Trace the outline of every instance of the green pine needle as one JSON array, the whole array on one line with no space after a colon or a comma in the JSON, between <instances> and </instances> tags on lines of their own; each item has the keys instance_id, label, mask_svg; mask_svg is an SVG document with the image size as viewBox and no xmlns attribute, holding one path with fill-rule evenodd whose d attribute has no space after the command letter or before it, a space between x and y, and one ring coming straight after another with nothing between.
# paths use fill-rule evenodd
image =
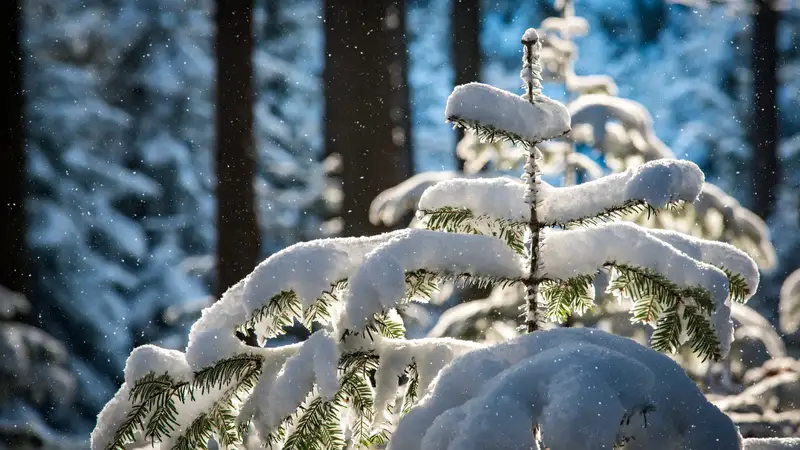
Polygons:
<instances>
[{"instance_id":1,"label":"green pine needle","mask_svg":"<svg viewBox=\"0 0 800 450\"><path fill-rule=\"evenodd\" d=\"M524 234L529 224L522 222L516 222L501 218L496 218L485 215L476 216L469 210L465 208L444 207L433 210L421 210L427 229L431 230L455 233L476 234L488 234L480 231L480 226L486 227L490 235L502 240L513 250L520 254L524 254Z\"/></svg>"},{"instance_id":2,"label":"green pine needle","mask_svg":"<svg viewBox=\"0 0 800 450\"><path fill-rule=\"evenodd\" d=\"M543 280L540 286L540 293L545 304L545 317L554 322L563 323L573 314L583 315L594 307L594 299L591 293L591 289L593 280L593 276L580 275L578 276L564 280Z\"/></svg>"},{"instance_id":3,"label":"green pine needle","mask_svg":"<svg viewBox=\"0 0 800 450\"><path fill-rule=\"evenodd\" d=\"M644 200L636 199L626 201L623 205L608 209L596 215L577 219L564 223L553 222L543 224L549 226L557 226L565 229L569 228L593 226L618 220L622 220L634 215L642 215L646 214L648 219L651 215L655 216L662 211L679 211L683 206L683 201L675 201L668 203L662 208L655 208L648 204Z\"/></svg>"},{"instance_id":4,"label":"green pine needle","mask_svg":"<svg viewBox=\"0 0 800 450\"><path fill-rule=\"evenodd\" d=\"M682 288L662 275L651 270L623 264L610 263L605 266L613 267L615 274L607 290L620 293L633 300L632 319L634 323L647 323L655 327L651 342L652 347L658 351L675 352L678 348L683 330L678 308L683 305L684 317L687 322L687 329L693 350L699 354L704 360L710 358L717 360L720 356L719 342L713 329L704 317L712 313L714 306L709 292L701 287ZM687 304L686 299L692 299L695 304Z\"/></svg>"},{"instance_id":5,"label":"green pine needle","mask_svg":"<svg viewBox=\"0 0 800 450\"><path fill-rule=\"evenodd\" d=\"M739 303L744 303L746 298L750 294L750 290L745 279L740 274L734 273L722 266L721 269L726 275L729 281L729 290L732 301Z\"/></svg>"},{"instance_id":6,"label":"green pine needle","mask_svg":"<svg viewBox=\"0 0 800 450\"><path fill-rule=\"evenodd\" d=\"M505 130L499 129L491 125L485 125L473 120L453 116L447 118L447 121L452 123L457 127L472 131L481 141L488 142L501 142L506 141L514 145L520 146L526 149L533 148L537 143L525 139L519 135Z\"/></svg>"},{"instance_id":7,"label":"green pine needle","mask_svg":"<svg viewBox=\"0 0 800 450\"><path fill-rule=\"evenodd\" d=\"M687 323L687 331L690 338L693 351L702 356L703 362L710 358L714 361L721 360L721 354L719 349L720 343L709 320L708 320L700 309L689 305L684 305L684 317Z\"/></svg>"}]
</instances>

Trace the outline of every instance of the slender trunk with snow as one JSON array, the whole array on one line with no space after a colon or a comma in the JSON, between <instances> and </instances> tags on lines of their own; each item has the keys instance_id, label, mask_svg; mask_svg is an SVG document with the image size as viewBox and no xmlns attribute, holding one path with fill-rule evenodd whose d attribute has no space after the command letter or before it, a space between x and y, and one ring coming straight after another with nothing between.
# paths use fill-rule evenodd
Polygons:
<instances>
[{"instance_id":1,"label":"slender trunk with snow","mask_svg":"<svg viewBox=\"0 0 800 450\"><path fill-rule=\"evenodd\" d=\"M541 226L537 214L537 184L540 173L536 158L538 150L532 144L524 170L527 189L525 196L525 203L530 206L530 219L529 223L530 241L530 252L529 257L530 273L525 282L526 296L525 294L526 312L525 324L528 333L539 330L538 288L539 282L538 276L540 237ZM526 92L524 96L530 103L534 103L536 92L541 89L541 78L538 57L538 52L541 47L538 40L538 35L526 33L522 41L524 47L522 76Z\"/></svg>"}]
</instances>

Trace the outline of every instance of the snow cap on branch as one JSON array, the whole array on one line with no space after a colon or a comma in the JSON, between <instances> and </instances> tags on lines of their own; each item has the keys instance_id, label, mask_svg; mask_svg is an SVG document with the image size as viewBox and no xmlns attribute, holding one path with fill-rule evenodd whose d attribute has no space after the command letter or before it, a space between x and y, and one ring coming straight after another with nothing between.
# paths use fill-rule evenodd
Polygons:
<instances>
[{"instance_id":1,"label":"snow cap on branch","mask_svg":"<svg viewBox=\"0 0 800 450\"><path fill-rule=\"evenodd\" d=\"M474 82L456 87L448 98L445 113L448 121L462 123L471 128L486 129L499 134L505 133L517 140L529 143L536 143L562 135L570 130L570 119L566 107L562 104L543 96L537 97L535 103L530 103L518 95L484 84ZM480 136L487 132L479 132Z\"/></svg>"},{"instance_id":2,"label":"snow cap on branch","mask_svg":"<svg viewBox=\"0 0 800 450\"><path fill-rule=\"evenodd\" d=\"M454 276L462 274L510 279L519 279L526 274L518 257L502 240L489 236L440 232L416 229L406 229L367 255L362 265L351 279L344 300L345 307L343 325L346 329L361 330L371 318L382 310L393 307L403 299L406 291L405 272L423 270L437 275Z\"/></svg>"}]
</instances>

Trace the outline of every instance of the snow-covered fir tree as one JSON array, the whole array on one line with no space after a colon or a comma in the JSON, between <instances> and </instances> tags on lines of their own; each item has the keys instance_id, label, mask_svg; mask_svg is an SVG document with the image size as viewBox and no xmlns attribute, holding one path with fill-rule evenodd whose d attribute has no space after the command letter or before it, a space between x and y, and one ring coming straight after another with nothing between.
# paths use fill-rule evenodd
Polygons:
<instances>
[{"instance_id":1,"label":"snow-covered fir tree","mask_svg":"<svg viewBox=\"0 0 800 450\"><path fill-rule=\"evenodd\" d=\"M565 329L537 332L543 321L585 311L593 306L593 276L604 267L612 272L610 291L633 298L632 319L654 326L653 348L673 352L685 342L703 358L720 359L728 353L732 338L730 302L747 300L758 287L758 270L750 257L730 245L624 223L606 223L622 211L659 208L695 200L702 190L703 174L694 163L672 159L656 161L582 185L557 188L540 179L538 145L570 131L569 109L541 93L541 42L534 28L523 35L522 96L476 82L456 87L447 102L447 121L470 129L486 140L511 140L527 150L522 182L510 179L452 179L427 188L418 204L420 218L429 229L406 229L370 237L324 239L295 244L271 256L209 308L192 327L185 353L149 345L136 348L127 359L124 384L100 414L92 438L92 449L116 449L153 443L163 448L204 449L211 438L228 449L248 439L286 449L381 447L408 450L495 448L536 448L534 427L546 449L567 450L614 447L743 449L742 439L732 421L709 402L668 357L629 340L596 330ZM496 347L450 339L407 339L397 310L410 301L428 298L443 279L480 285L523 285L527 294L522 323L530 334ZM245 345L234 336L238 329L251 328L265 345L296 320L323 325L305 341L278 347Z\"/></svg>"}]
</instances>

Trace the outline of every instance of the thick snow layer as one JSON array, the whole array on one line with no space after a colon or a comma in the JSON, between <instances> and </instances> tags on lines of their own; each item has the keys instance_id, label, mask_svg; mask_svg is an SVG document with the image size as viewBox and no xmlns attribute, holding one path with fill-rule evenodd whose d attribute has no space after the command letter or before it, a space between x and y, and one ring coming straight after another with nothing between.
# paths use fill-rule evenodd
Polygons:
<instances>
[{"instance_id":1,"label":"thick snow layer","mask_svg":"<svg viewBox=\"0 0 800 450\"><path fill-rule=\"evenodd\" d=\"M155 372L158 375L168 372L173 379L180 380L187 380L191 378L192 372L186 360L186 355L182 352L174 350L166 349L153 345L148 344L136 348L132 351L126 363L125 372L125 382L132 386L135 382L151 372Z\"/></svg>"},{"instance_id":2,"label":"thick snow layer","mask_svg":"<svg viewBox=\"0 0 800 450\"><path fill-rule=\"evenodd\" d=\"M523 449L535 448L531 431L532 423L540 423L545 444L552 450L610 449L615 440L633 436L626 447L634 450L684 448L715 450L741 449L741 437L731 419L710 403L680 367L668 357L628 339L596 330L570 328L532 333L513 340L469 353L453 361L437 377L430 392L400 421L389 445L388 450L460 450L494 448ZM646 415L648 426L644 427L642 408L647 404L656 408Z\"/></svg>"},{"instance_id":3,"label":"thick snow layer","mask_svg":"<svg viewBox=\"0 0 800 450\"><path fill-rule=\"evenodd\" d=\"M349 329L360 330L375 313L394 306L402 300L406 291L405 272L423 269L434 273L454 275L464 274L515 279L523 277L525 273L519 258L502 240L489 236L440 232L417 229L400 230L383 244L367 255L359 269L349 281L349 288L344 297L345 307L343 325Z\"/></svg>"},{"instance_id":4,"label":"thick snow layer","mask_svg":"<svg viewBox=\"0 0 800 450\"><path fill-rule=\"evenodd\" d=\"M701 191L704 180L702 171L692 162L675 160L661 160L650 162L618 174L611 175L586 183L560 188L556 188L543 184L538 196L541 200L540 211L546 223L564 223L585 218L589 218L632 201L642 201L655 208L662 208L671 202L680 201L693 202Z\"/></svg>"},{"instance_id":5,"label":"thick snow layer","mask_svg":"<svg viewBox=\"0 0 800 450\"><path fill-rule=\"evenodd\" d=\"M541 265L540 275L548 278L567 279L579 275L590 275L595 273L606 263L626 264L649 269L661 274L669 280L681 287L702 287L710 293L714 306L713 324L720 343L720 350L723 356L727 355L733 338L733 328L730 318L730 303L727 276L718 268L694 259L672 246L649 233L648 229L629 223L614 223L586 229L563 230L546 230L541 249Z\"/></svg>"},{"instance_id":6,"label":"thick snow layer","mask_svg":"<svg viewBox=\"0 0 800 450\"><path fill-rule=\"evenodd\" d=\"M759 283L760 277L757 265L747 254L731 245L721 242L707 240L668 230L650 229L648 233L666 242L692 258L741 275L748 285L749 293L745 300L749 299L757 290Z\"/></svg>"},{"instance_id":7,"label":"thick snow layer","mask_svg":"<svg viewBox=\"0 0 800 450\"><path fill-rule=\"evenodd\" d=\"M579 185L560 188L554 187L543 181L539 181L537 215L544 224L562 224L577 220L590 218L631 201L644 202L657 209L675 201L694 201L702 189L704 178L699 168L693 162L674 160L660 160L648 163L621 173L611 175ZM448 206L469 209L476 216L481 215L518 222L527 222L530 217L530 207L524 203L525 184L505 178L483 179L467 179L459 178L440 182L425 190L420 200L418 209L428 211Z\"/></svg>"},{"instance_id":8,"label":"thick snow layer","mask_svg":"<svg viewBox=\"0 0 800 450\"><path fill-rule=\"evenodd\" d=\"M237 418L239 424L252 418L252 422L258 432L264 437L274 430L274 419L270 417L269 408L273 386L287 359L296 354L303 344L299 343L269 349L263 360L259 379L249 398L244 402ZM285 409L282 405L278 405L279 409Z\"/></svg>"},{"instance_id":9,"label":"thick snow layer","mask_svg":"<svg viewBox=\"0 0 800 450\"><path fill-rule=\"evenodd\" d=\"M529 142L539 142L563 135L570 129L570 116L563 104L543 96L537 97L533 104L512 93L482 83L469 83L455 88L448 98L445 112L448 122L457 119L479 123L480 125L506 131L515 134Z\"/></svg>"},{"instance_id":10,"label":"thick snow layer","mask_svg":"<svg viewBox=\"0 0 800 450\"><path fill-rule=\"evenodd\" d=\"M475 179L457 178L437 183L424 191L419 201L418 210L423 211L431 211L445 207L466 208L476 216L485 215L492 218L503 219L516 222L525 222L529 220L530 214L530 209L523 201L525 186L518 179L504 178L493 178Z\"/></svg>"}]
</instances>

